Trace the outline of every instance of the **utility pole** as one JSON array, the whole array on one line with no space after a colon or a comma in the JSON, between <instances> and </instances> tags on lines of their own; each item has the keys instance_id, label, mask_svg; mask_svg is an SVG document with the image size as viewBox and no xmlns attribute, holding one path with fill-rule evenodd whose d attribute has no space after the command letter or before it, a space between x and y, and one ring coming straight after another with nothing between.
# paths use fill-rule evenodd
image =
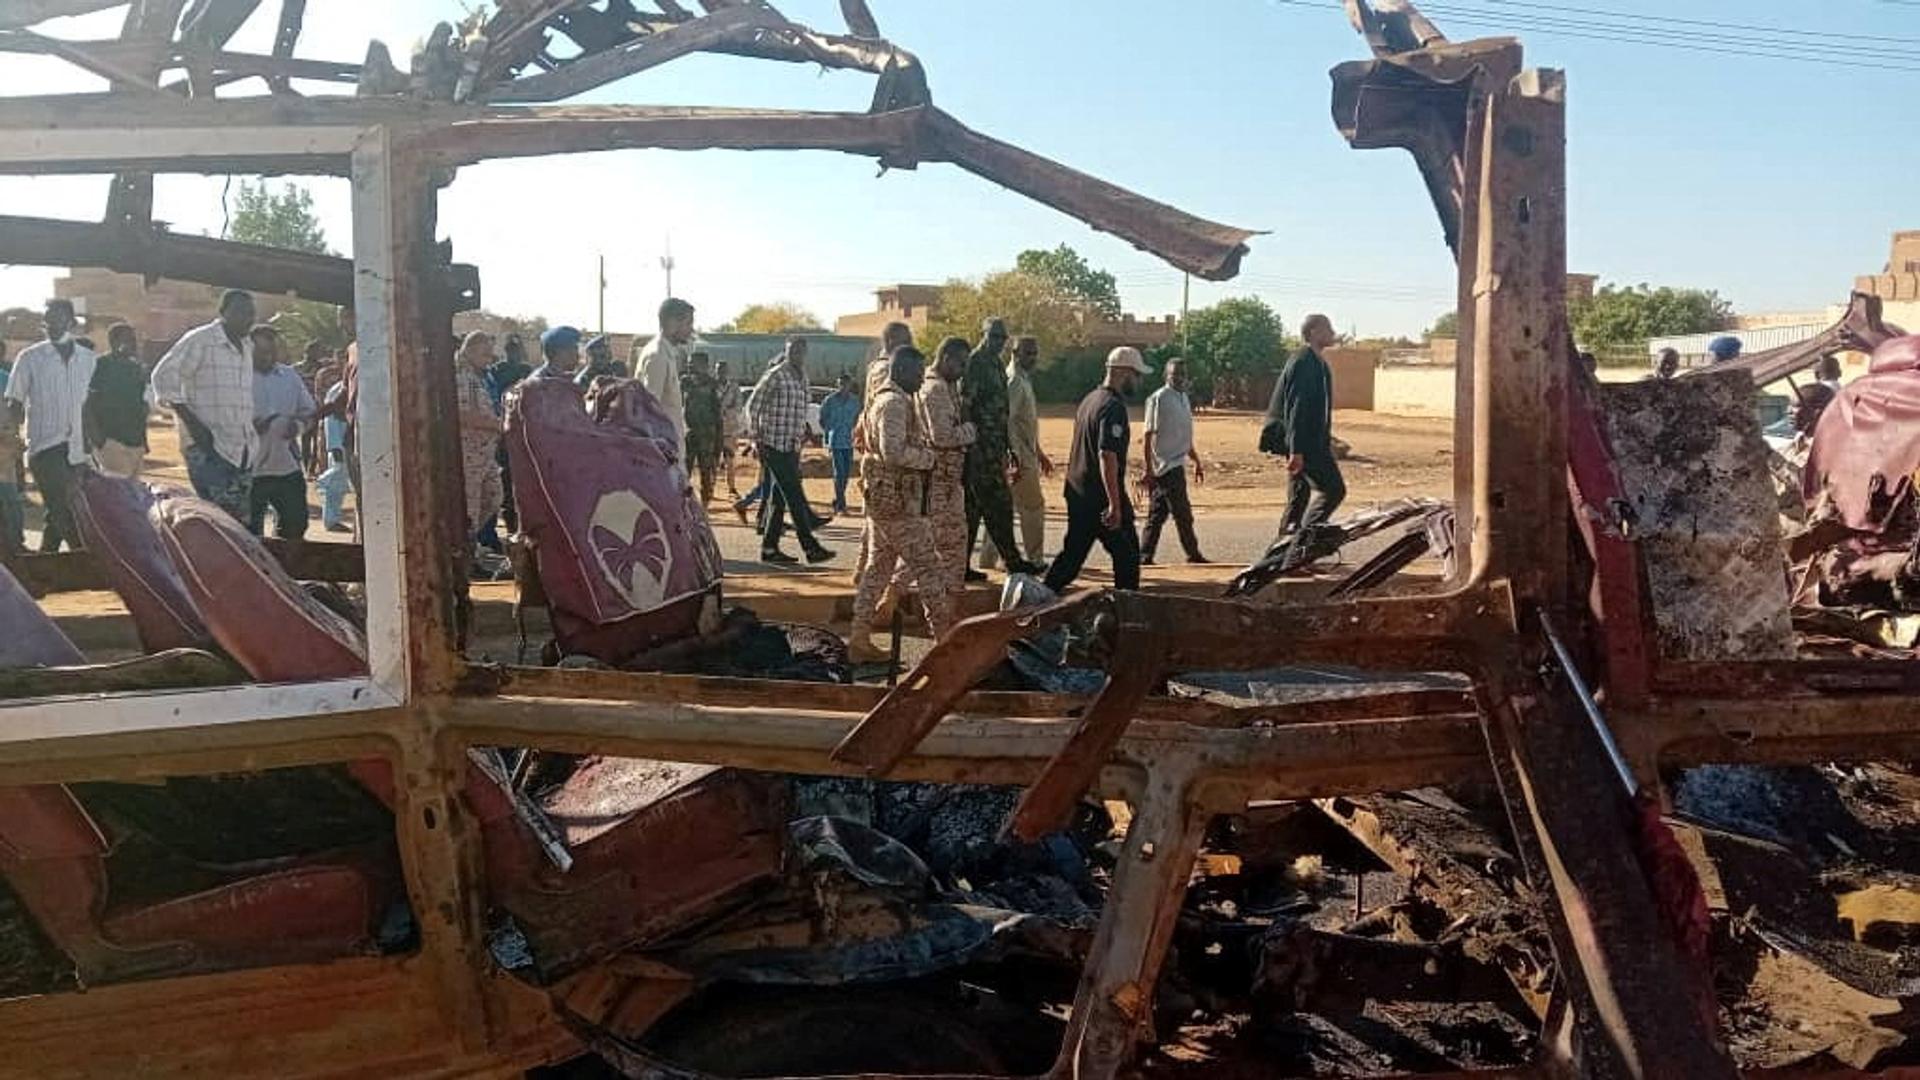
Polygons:
<instances>
[{"instance_id":1,"label":"utility pole","mask_svg":"<svg viewBox=\"0 0 1920 1080\"><path fill-rule=\"evenodd\" d=\"M607 282L605 272L605 262L604 253L598 257L598 311L597 332L605 334L605 295Z\"/></svg>"},{"instance_id":2,"label":"utility pole","mask_svg":"<svg viewBox=\"0 0 1920 1080\"><path fill-rule=\"evenodd\" d=\"M675 264L671 251L671 241L669 236L666 243L666 253L660 258L659 263L665 273L666 296L673 297L672 274Z\"/></svg>"},{"instance_id":3,"label":"utility pole","mask_svg":"<svg viewBox=\"0 0 1920 1080\"><path fill-rule=\"evenodd\" d=\"M1181 349L1183 357L1189 352L1188 327L1188 315L1190 296L1190 273L1183 273L1183 288L1182 305L1180 319L1181 343Z\"/></svg>"}]
</instances>

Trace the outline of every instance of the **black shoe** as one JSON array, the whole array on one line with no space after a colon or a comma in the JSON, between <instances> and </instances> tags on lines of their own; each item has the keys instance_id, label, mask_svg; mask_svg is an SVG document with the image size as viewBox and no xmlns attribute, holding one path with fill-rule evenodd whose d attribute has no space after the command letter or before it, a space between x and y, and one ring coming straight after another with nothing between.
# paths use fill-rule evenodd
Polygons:
<instances>
[{"instance_id":1,"label":"black shoe","mask_svg":"<svg viewBox=\"0 0 1920 1080\"><path fill-rule=\"evenodd\" d=\"M760 562L777 565L793 565L799 562L797 558L777 549L769 551L761 551Z\"/></svg>"},{"instance_id":2,"label":"black shoe","mask_svg":"<svg viewBox=\"0 0 1920 1080\"><path fill-rule=\"evenodd\" d=\"M1151 566L1156 565L1154 557L1150 554L1142 554L1140 561L1140 566Z\"/></svg>"},{"instance_id":3,"label":"black shoe","mask_svg":"<svg viewBox=\"0 0 1920 1080\"><path fill-rule=\"evenodd\" d=\"M1191 565L1210 565L1213 561L1202 555L1193 555L1188 557L1187 562Z\"/></svg>"},{"instance_id":4,"label":"black shoe","mask_svg":"<svg viewBox=\"0 0 1920 1080\"><path fill-rule=\"evenodd\" d=\"M965 572L963 580L970 583L975 582L984 582L988 580L988 575L981 571L969 567Z\"/></svg>"},{"instance_id":5,"label":"black shoe","mask_svg":"<svg viewBox=\"0 0 1920 1080\"><path fill-rule=\"evenodd\" d=\"M806 561L810 564L816 564L825 562L834 558L836 553L832 550L820 545L816 545L805 552Z\"/></svg>"}]
</instances>

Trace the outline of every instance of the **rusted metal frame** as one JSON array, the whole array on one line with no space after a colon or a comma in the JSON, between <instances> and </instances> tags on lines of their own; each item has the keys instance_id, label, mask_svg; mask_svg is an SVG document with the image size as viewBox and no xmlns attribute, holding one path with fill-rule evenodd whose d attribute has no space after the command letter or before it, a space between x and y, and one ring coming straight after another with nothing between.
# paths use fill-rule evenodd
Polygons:
<instances>
[{"instance_id":1,"label":"rusted metal frame","mask_svg":"<svg viewBox=\"0 0 1920 1080\"><path fill-rule=\"evenodd\" d=\"M1657 783L1660 767L1710 763L1778 764L1835 761L1909 760L1920 757L1920 727L1913 724L1914 698L1911 693L1876 693L1851 696L1720 699L1654 698L1640 710L1608 713L1616 737L1643 784Z\"/></svg>"},{"instance_id":2,"label":"rusted metal frame","mask_svg":"<svg viewBox=\"0 0 1920 1080\"><path fill-rule=\"evenodd\" d=\"M293 1061L308 1075L326 1061L366 1076L505 1076L575 1055L578 1044L549 1016L543 995L510 979L492 980L489 990L510 1018L511 1029L483 1053L463 1053L441 1019L416 957L348 957L325 964L285 966L90 987L85 993L65 993L0 1001L0 1059L21 1065L7 1075L116 1077L152 1074L160 1060L178 1075L275 1078L287 1076Z\"/></svg>"},{"instance_id":3,"label":"rusted metal frame","mask_svg":"<svg viewBox=\"0 0 1920 1080\"><path fill-rule=\"evenodd\" d=\"M636 37L616 48L590 53L550 71L522 77L488 90L485 99L496 102L550 102L562 100L695 52L707 50L723 41L736 38L746 40L758 33L788 27L787 20L771 8L759 3L731 8Z\"/></svg>"},{"instance_id":4,"label":"rusted metal frame","mask_svg":"<svg viewBox=\"0 0 1920 1080\"><path fill-rule=\"evenodd\" d=\"M405 138L382 126L366 131L354 153L355 250L360 454L363 480L362 525L367 553L368 635L374 654L374 678L407 697L447 693L459 672L454 639L454 604L464 588L456 567L459 528L445 511L459 495L451 359L433 349L437 323L446 321L444 297L435 285L432 167Z\"/></svg>"},{"instance_id":5,"label":"rusted metal frame","mask_svg":"<svg viewBox=\"0 0 1920 1080\"><path fill-rule=\"evenodd\" d=\"M292 60L302 28L307 0L283 0L272 50L272 58L282 61ZM289 92L288 78L285 74L268 75L269 86L276 92Z\"/></svg>"},{"instance_id":6,"label":"rusted metal frame","mask_svg":"<svg viewBox=\"0 0 1920 1080\"><path fill-rule=\"evenodd\" d=\"M1158 721L1133 723L1116 749L1099 789L1106 792L1125 770L1191 762L1198 776L1231 781L1260 798L1304 798L1318 795L1393 790L1485 776L1485 755L1475 719L1469 715L1369 719L1251 730L1207 728ZM859 718L855 715L802 708L710 706L661 701L621 703L522 698L454 699L445 719L472 746L528 746L560 752L650 758L819 775L860 775L859 770L831 760L830 752ZM1063 743L1072 726L1070 720L964 717L951 718L893 772L896 778L956 783L1026 784L1032 781Z\"/></svg>"},{"instance_id":7,"label":"rusted metal frame","mask_svg":"<svg viewBox=\"0 0 1920 1080\"><path fill-rule=\"evenodd\" d=\"M1126 597L1141 620L1165 632L1155 644L1160 670L1245 670L1303 661L1330 660L1367 665L1409 664L1420 667L1471 672L1472 643L1502 634L1514 624L1503 590L1472 588L1450 594L1288 607L1180 597ZM1011 640L1102 612L1122 594L1080 593L1045 608L963 619L867 717L835 753L835 759L881 776L940 724L970 687L1002 654ZM1102 638L1109 648L1124 647L1110 628Z\"/></svg>"},{"instance_id":8,"label":"rusted metal frame","mask_svg":"<svg viewBox=\"0 0 1920 1080\"><path fill-rule=\"evenodd\" d=\"M1218 281L1234 275L1252 232L1208 221L973 131L936 108L922 106L876 114L620 107L529 109L507 118L495 112L478 119L457 121L423 132L424 147L443 165L461 165L494 158L622 148L713 149L828 149L876 157L889 167L914 167L922 161L946 161L1115 235L1201 277Z\"/></svg>"},{"instance_id":9,"label":"rusted metal frame","mask_svg":"<svg viewBox=\"0 0 1920 1080\"><path fill-rule=\"evenodd\" d=\"M1573 517L1593 561L1592 606L1600 628L1601 650L1605 659L1605 684L1609 704L1630 708L1643 704L1650 692L1655 663L1651 622L1640 550L1632 534L1631 507L1613 466L1613 456L1601 427L1591 385L1583 381L1573 386L1568 398L1568 478Z\"/></svg>"},{"instance_id":10,"label":"rusted metal frame","mask_svg":"<svg viewBox=\"0 0 1920 1080\"><path fill-rule=\"evenodd\" d=\"M1664 932L1629 842L1624 794L1593 729L1562 687L1544 687L1523 665L1539 653L1486 642L1477 660L1486 736L1511 819L1531 868L1549 883L1555 900L1548 913L1563 984L1571 994L1581 1075L1632 1077L1732 1077L1733 1070L1688 1000L1685 972ZM1475 476L1474 575L1505 579L1524 610L1556 608L1568 599L1566 472L1540 465L1567 461L1567 379L1571 364L1565 307L1565 85L1558 71L1525 70L1487 99L1479 177L1473 194L1479 217L1474 256Z\"/></svg>"},{"instance_id":11,"label":"rusted metal frame","mask_svg":"<svg viewBox=\"0 0 1920 1080\"><path fill-rule=\"evenodd\" d=\"M87 551L70 551L54 554L23 554L5 561L6 568L30 595L38 597L65 592L110 590L113 586L103 569L98 555ZM268 551L295 579L311 581L356 582L364 579L364 563L360 545L290 542L267 536L261 540ZM5 244L0 244L0 253L6 252Z\"/></svg>"},{"instance_id":12,"label":"rusted metal frame","mask_svg":"<svg viewBox=\"0 0 1920 1080\"><path fill-rule=\"evenodd\" d=\"M0 10L0 29L12 29L28 27L40 22L55 18L86 14L118 6L127 0L14 0L4 8Z\"/></svg>"},{"instance_id":13,"label":"rusted metal frame","mask_svg":"<svg viewBox=\"0 0 1920 1080\"><path fill-rule=\"evenodd\" d=\"M27 265L91 266L153 278L167 278L225 286L245 286L267 294L295 293L305 298L338 305L353 302L353 267L350 259L210 238L173 234L155 229L0 215L0 252L8 262Z\"/></svg>"},{"instance_id":14,"label":"rusted metal frame","mask_svg":"<svg viewBox=\"0 0 1920 1080\"><path fill-rule=\"evenodd\" d=\"M10 31L15 42L31 46L32 50L55 56L88 73L106 79L122 92L140 96L157 96L161 92L153 86L150 78L142 76L139 71L124 67L115 60L87 46L37 34L27 30Z\"/></svg>"},{"instance_id":15,"label":"rusted metal frame","mask_svg":"<svg viewBox=\"0 0 1920 1080\"><path fill-rule=\"evenodd\" d=\"M165 42L171 39L188 0L132 0L122 28L122 40L149 40Z\"/></svg>"},{"instance_id":16,"label":"rusted metal frame","mask_svg":"<svg viewBox=\"0 0 1920 1080\"><path fill-rule=\"evenodd\" d=\"M358 82L363 70L361 63L264 55L226 50L206 51L183 47L173 52L171 65L203 69L217 86L256 76L262 77L271 85L283 85L293 79L348 83ZM176 90L184 89L184 83L168 82L164 89ZM293 93L290 88L276 93Z\"/></svg>"},{"instance_id":17,"label":"rusted metal frame","mask_svg":"<svg viewBox=\"0 0 1920 1080\"><path fill-rule=\"evenodd\" d=\"M1127 831L1079 986L1060 1054L1050 1075L1061 1080L1095 1080L1117 1076L1133 1057L1138 1041L1150 1034L1155 988L1207 825L1215 814L1236 811L1246 804L1244 792L1202 785L1191 771L1166 766L1149 769L1141 791L1133 801L1134 815Z\"/></svg>"},{"instance_id":18,"label":"rusted metal frame","mask_svg":"<svg viewBox=\"0 0 1920 1080\"><path fill-rule=\"evenodd\" d=\"M1692 978L1663 925L1630 842L1629 806L1619 779L1565 684L1542 685L1516 652L1509 670L1491 673L1481 685L1486 696L1484 728L1520 851L1531 872L1549 885L1556 902L1548 906L1549 926L1563 987L1570 995L1575 1032L1573 1065L1579 1076L1688 1079L1733 1078L1735 1071L1691 999Z\"/></svg>"},{"instance_id":19,"label":"rusted metal frame","mask_svg":"<svg viewBox=\"0 0 1920 1080\"><path fill-rule=\"evenodd\" d=\"M409 895L420 925L422 959L431 971L449 1027L469 1050L487 1046L498 1027L483 990L490 970L484 931L485 904L479 832L461 797L469 775L464 744L446 732L444 702L458 672L455 609L464 587L456 557L464 512L459 513L451 356L442 326L451 315L444 290L436 286L433 171L405 138L384 127L366 131L353 152L362 531L367 544L368 630L371 677L408 704L404 722L393 731L400 747L395 823Z\"/></svg>"},{"instance_id":20,"label":"rusted metal frame","mask_svg":"<svg viewBox=\"0 0 1920 1080\"><path fill-rule=\"evenodd\" d=\"M458 689L465 696L505 696L607 701L691 701L724 706L778 705L865 715L885 697L885 687L857 684L790 683L772 687L764 680L687 675L469 664ZM1321 699L1269 706L1232 706L1198 698L1149 697L1136 707L1135 718L1206 727L1283 726L1391 716L1459 715L1476 708L1467 690L1432 688ZM1090 697L1028 692L971 691L953 705L955 714L979 717L1059 718L1077 716L1089 705Z\"/></svg>"},{"instance_id":21,"label":"rusted metal frame","mask_svg":"<svg viewBox=\"0 0 1920 1080\"><path fill-rule=\"evenodd\" d=\"M834 751L835 760L861 768L871 775L884 775L934 729L972 685L1003 658L1007 646L1015 640L1064 625L1105 606L1108 597L1097 593L1083 593L1034 609L969 618L955 625L883 699Z\"/></svg>"},{"instance_id":22,"label":"rusted metal frame","mask_svg":"<svg viewBox=\"0 0 1920 1080\"><path fill-rule=\"evenodd\" d=\"M1920 694L1920 666L1908 661L1825 659L1806 660L1661 662L1654 671L1655 696L1674 699L1742 701L1776 701L1780 699L1874 693L1897 693Z\"/></svg>"},{"instance_id":23,"label":"rusted metal frame","mask_svg":"<svg viewBox=\"0 0 1920 1080\"><path fill-rule=\"evenodd\" d=\"M0 172L188 171L341 174L347 169L333 125L391 121L419 124L421 145L435 165L457 166L494 158L635 147L686 149L830 149L876 157L889 166L910 167L924 161L947 161L1116 235L1190 272L1215 281L1234 275L1251 231L1207 221L979 134L928 105L876 114L631 107L482 109L367 100L327 101L279 98L263 103L177 102L155 110L128 109L126 102L36 101L15 106L0 102L0 129L22 126L25 152L5 155ZM182 127L174 150L162 156L149 151L152 125L196 125L197 139ZM238 130L228 124L262 125Z\"/></svg>"},{"instance_id":24,"label":"rusted metal frame","mask_svg":"<svg viewBox=\"0 0 1920 1080\"><path fill-rule=\"evenodd\" d=\"M1069 826L1074 811L1138 711L1138 706L1160 680L1164 630L1147 617L1136 596L1120 592L1116 597L1116 644L1104 685L1075 724L1062 748L1051 758L1039 777L1024 791L1006 828L1017 840L1033 842Z\"/></svg>"}]
</instances>

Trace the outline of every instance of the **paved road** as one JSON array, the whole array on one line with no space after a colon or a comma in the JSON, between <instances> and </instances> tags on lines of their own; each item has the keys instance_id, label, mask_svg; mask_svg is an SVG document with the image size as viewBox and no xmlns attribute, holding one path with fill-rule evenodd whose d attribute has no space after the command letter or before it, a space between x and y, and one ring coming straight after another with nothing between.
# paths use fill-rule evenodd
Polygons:
<instances>
[{"instance_id":1,"label":"paved road","mask_svg":"<svg viewBox=\"0 0 1920 1080\"><path fill-rule=\"evenodd\" d=\"M838 557L822 566L775 567L760 563L758 536L740 524L730 509L716 505L713 521L729 574L791 575L821 578L850 574L859 548L862 521L857 512L835 520L818 533L822 543L835 551ZM1261 557L1272 540L1279 512L1260 509L1241 512L1205 511L1195 523L1204 555L1222 566L1222 580ZM1380 536L1350 547L1329 567L1356 565L1376 552L1391 536ZM1171 525L1163 533L1158 556L1162 561L1185 562ZM1052 513L1048 520L1049 555L1055 550L1065 529L1064 514ZM1088 562L1092 569L1103 571L1107 565L1105 553L1096 547ZM789 553L799 554L798 545L790 536L784 544ZM1151 581L1156 568L1147 567L1144 575Z\"/></svg>"}]
</instances>

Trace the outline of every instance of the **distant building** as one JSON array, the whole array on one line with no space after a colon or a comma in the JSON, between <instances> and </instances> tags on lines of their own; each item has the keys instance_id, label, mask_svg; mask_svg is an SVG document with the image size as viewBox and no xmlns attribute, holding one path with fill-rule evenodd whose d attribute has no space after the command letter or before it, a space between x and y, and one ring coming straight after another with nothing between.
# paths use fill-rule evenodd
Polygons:
<instances>
[{"instance_id":1,"label":"distant building","mask_svg":"<svg viewBox=\"0 0 1920 1080\"><path fill-rule=\"evenodd\" d=\"M142 276L92 268L76 268L54 281L53 296L73 301L85 334L104 350L106 328L120 321L131 325L140 339L142 359L152 362L186 331L215 319L222 289L211 285L160 278L149 284ZM254 293L260 321L268 320L285 305L283 298L270 294Z\"/></svg>"},{"instance_id":2,"label":"distant building","mask_svg":"<svg viewBox=\"0 0 1920 1080\"><path fill-rule=\"evenodd\" d=\"M917 335L924 330L940 308L941 286L903 283L884 286L875 290L877 310L841 316L836 319L834 329L837 335L879 338L887 323L897 321L906 323Z\"/></svg>"},{"instance_id":3,"label":"distant building","mask_svg":"<svg viewBox=\"0 0 1920 1080\"><path fill-rule=\"evenodd\" d=\"M1883 302L1883 315L1886 320L1911 330L1920 330L1920 230L1906 230L1893 233L1889 259L1882 274L1856 277L1854 290L1880 297Z\"/></svg>"},{"instance_id":4,"label":"distant building","mask_svg":"<svg viewBox=\"0 0 1920 1080\"><path fill-rule=\"evenodd\" d=\"M1565 299L1569 304L1592 300L1595 294L1598 281L1598 274L1576 273L1570 272L1565 274Z\"/></svg>"},{"instance_id":5,"label":"distant building","mask_svg":"<svg viewBox=\"0 0 1920 1080\"><path fill-rule=\"evenodd\" d=\"M835 321L835 334L879 338L888 322L900 321L910 326L917 338L941 312L941 286L918 284L894 284L875 289L877 310L840 316ZM1163 320L1141 319L1124 313L1118 321L1083 316L1081 320L1088 345L1101 348L1128 345L1144 348L1165 344L1176 337L1178 324L1176 316L1168 315ZM1017 335L1021 328L1014 326L1011 331Z\"/></svg>"}]
</instances>

